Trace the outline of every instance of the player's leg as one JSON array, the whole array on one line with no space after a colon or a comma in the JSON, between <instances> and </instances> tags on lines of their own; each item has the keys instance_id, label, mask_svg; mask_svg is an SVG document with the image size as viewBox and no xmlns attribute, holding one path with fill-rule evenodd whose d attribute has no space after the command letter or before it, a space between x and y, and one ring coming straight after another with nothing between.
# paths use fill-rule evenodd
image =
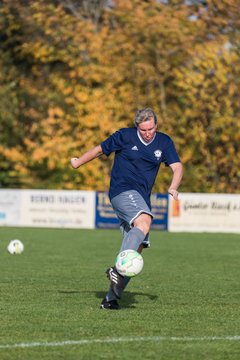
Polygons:
<instances>
[{"instance_id":1,"label":"player's leg","mask_svg":"<svg viewBox=\"0 0 240 360\"><path fill-rule=\"evenodd\" d=\"M135 227L131 228L128 223L122 222L121 227L120 227L122 231L123 237L122 245L119 252L129 249L135 250L141 253L144 247L149 247L149 241L148 236L152 218L147 214L144 213L139 215L134 222L134 226ZM109 301L115 300L121 298L122 294L129 282L131 278L125 276L121 276L117 271L115 267L110 267L107 271L108 276L111 282L111 285L108 293L106 297Z\"/></svg>"},{"instance_id":2,"label":"player's leg","mask_svg":"<svg viewBox=\"0 0 240 360\"><path fill-rule=\"evenodd\" d=\"M117 300L121 295L122 294L118 293L118 298L116 295L113 291L112 286L111 284L108 292L101 305L102 308L112 309L116 309L120 307L119 306L117 302ZM124 240L131 228L128 223L119 219L120 221L120 230L122 234L122 242L124 242ZM131 278L126 277L122 277L120 278L122 286L123 287L120 289L124 289L127 285L130 279ZM118 277L120 275L112 273L115 270L113 266L112 268L108 269L107 268L107 272L111 271L111 277L112 276ZM108 276L109 278L109 273Z\"/></svg>"},{"instance_id":3,"label":"player's leg","mask_svg":"<svg viewBox=\"0 0 240 360\"><path fill-rule=\"evenodd\" d=\"M121 221L121 226L123 222L128 225L124 227L126 232L123 238L122 245L120 251L128 249L132 249L137 251L142 243L146 244L146 240L149 232L153 216L148 206L145 201L142 197L138 192L134 190L130 190L122 193L113 198L111 201L112 206L116 214Z\"/></svg>"},{"instance_id":4,"label":"player's leg","mask_svg":"<svg viewBox=\"0 0 240 360\"><path fill-rule=\"evenodd\" d=\"M145 213L140 213L140 214L133 222L133 226L131 229L123 239L122 245L120 251L120 252L125 250L130 249L138 251L143 247L142 244L147 241L146 239L148 236L152 220L152 218L149 214Z\"/></svg>"},{"instance_id":5,"label":"player's leg","mask_svg":"<svg viewBox=\"0 0 240 360\"><path fill-rule=\"evenodd\" d=\"M121 220L121 228L123 236L122 245L119 252L129 249L132 249L141 252L144 247L149 247L149 242L148 235L152 220L152 214L144 200L136 191L129 191L119 195L112 200L112 205L117 215ZM121 298L122 294L130 279L122 276L116 271L115 267L111 267L106 271L111 282L111 286L106 298L111 301Z\"/></svg>"}]
</instances>

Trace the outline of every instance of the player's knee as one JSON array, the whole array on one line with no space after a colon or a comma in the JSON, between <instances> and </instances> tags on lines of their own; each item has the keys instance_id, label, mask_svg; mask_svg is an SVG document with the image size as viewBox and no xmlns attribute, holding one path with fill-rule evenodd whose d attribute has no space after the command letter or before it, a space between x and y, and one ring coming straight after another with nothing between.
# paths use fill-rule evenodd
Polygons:
<instances>
[{"instance_id":1,"label":"player's knee","mask_svg":"<svg viewBox=\"0 0 240 360\"><path fill-rule=\"evenodd\" d=\"M152 219L152 217L150 215L143 213L134 221L134 227L135 227L139 228L146 236L149 233L151 225Z\"/></svg>"}]
</instances>

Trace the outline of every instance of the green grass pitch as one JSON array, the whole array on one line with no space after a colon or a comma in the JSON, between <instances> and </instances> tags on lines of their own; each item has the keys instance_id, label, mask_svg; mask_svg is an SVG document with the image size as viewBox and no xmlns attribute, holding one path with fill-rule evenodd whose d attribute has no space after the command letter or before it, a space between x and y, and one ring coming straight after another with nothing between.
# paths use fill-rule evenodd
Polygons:
<instances>
[{"instance_id":1,"label":"green grass pitch","mask_svg":"<svg viewBox=\"0 0 240 360\"><path fill-rule=\"evenodd\" d=\"M119 230L85 230L14 228L0 228L0 360L48 360L116 359L197 360L240 359L240 236L236 234L210 234L172 233L151 231L151 248L144 251L143 255L145 263L143 273L131 280L120 303L122 308L118 311L100 310L99 305L108 288L109 284L104 272L107 267L113 263L121 242ZM9 241L15 238L22 240L26 249L22 255L9 255L6 249Z\"/></svg>"}]
</instances>

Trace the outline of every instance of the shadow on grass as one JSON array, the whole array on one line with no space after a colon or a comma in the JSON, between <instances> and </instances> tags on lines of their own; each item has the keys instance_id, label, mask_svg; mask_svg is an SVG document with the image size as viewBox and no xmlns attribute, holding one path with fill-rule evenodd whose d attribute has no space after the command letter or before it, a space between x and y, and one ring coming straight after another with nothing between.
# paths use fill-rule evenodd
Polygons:
<instances>
[{"instance_id":1,"label":"shadow on grass","mask_svg":"<svg viewBox=\"0 0 240 360\"><path fill-rule=\"evenodd\" d=\"M157 300L158 296L146 293L138 292L133 292L125 291L120 301L122 309L123 308L133 308L137 307L133 304L137 304L139 301L135 298L142 297L146 297L150 300L152 301ZM59 295L60 294L70 295L79 294L95 294L96 297L101 300L106 296L106 290L105 292L101 291L87 291L67 290L58 290Z\"/></svg>"},{"instance_id":2,"label":"shadow on grass","mask_svg":"<svg viewBox=\"0 0 240 360\"><path fill-rule=\"evenodd\" d=\"M135 298L141 296L147 297L152 301L156 300L158 297L158 296L150 294L139 292L133 292L125 291L120 301L122 309L123 308L134 308L137 306L133 305L138 303L138 300ZM101 299L101 300L106 296L106 292L98 291L95 292L97 298Z\"/></svg>"}]
</instances>

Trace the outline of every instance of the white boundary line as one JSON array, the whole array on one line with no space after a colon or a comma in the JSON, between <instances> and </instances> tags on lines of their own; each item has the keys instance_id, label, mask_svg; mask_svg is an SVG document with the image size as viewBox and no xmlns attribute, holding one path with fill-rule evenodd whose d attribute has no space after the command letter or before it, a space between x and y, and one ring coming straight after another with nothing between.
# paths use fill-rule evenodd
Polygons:
<instances>
[{"instance_id":1,"label":"white boundary line","mask_svg":"<svg viewBox=\"0 0 240 360\"><path fill-rule=\"evenodd\" d=\"M216 336L190 337L160 336L138 337L127 337L95 339L91 339L87 340L88 339L76 340L69 340L57 342L34 342L26 343L4 344L0 345L0 349L30 348L39 347L60 347L70 345L90 345L96 343L104 344L105 343L115 343L146 342L161 342L165 341L174 342L198 342L198 341L202 342L225 341L240 341L240 335L236 335L234 336Z\"/></svg>"}]
</instances>

